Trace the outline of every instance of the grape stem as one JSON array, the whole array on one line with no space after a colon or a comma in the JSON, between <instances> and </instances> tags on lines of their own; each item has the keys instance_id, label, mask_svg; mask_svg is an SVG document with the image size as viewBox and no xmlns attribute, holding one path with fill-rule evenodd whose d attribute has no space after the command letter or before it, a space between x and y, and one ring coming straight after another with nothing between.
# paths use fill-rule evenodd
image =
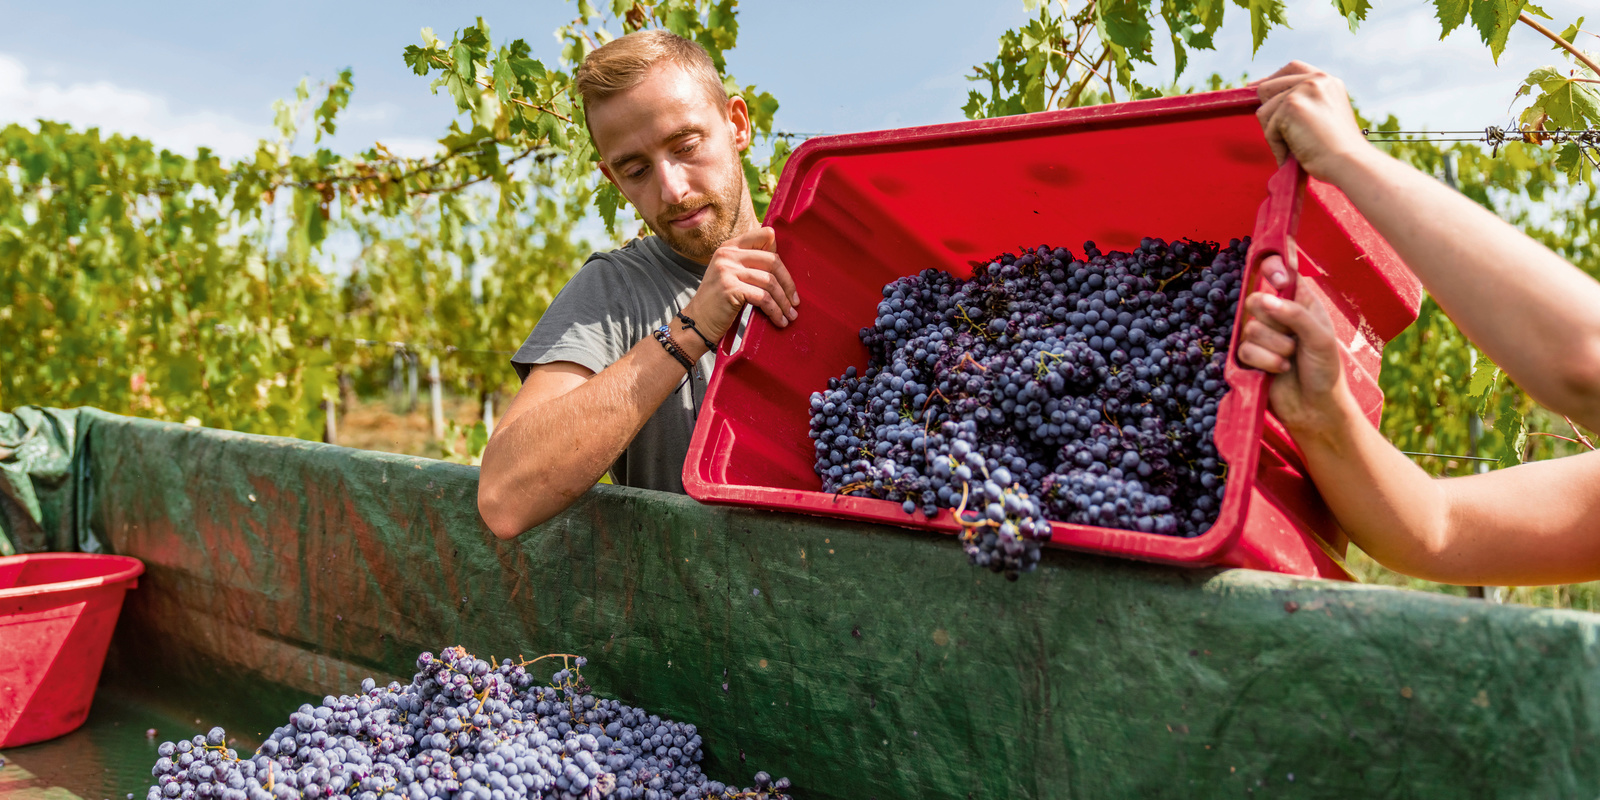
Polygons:
<instances>
[{"instance_id":1,"label":"grape stem","mask_svg":"<svg viewBox=\"0 0 1600 800\"><path fill-rule=\"evenodd\" d=\"M964 364L969 363L981 371L987 372L988 368L979 362L968 352L963 354L962 358L958 360L954 366L958 368Z\"/></svg>"},{"instance_id":2,"label":"grape stem","mask_svg":"<svg viewBox=\"0 0 1600 800\"><path fill-rule=\"evenodd\" d=\"M970 317L965 306L958 306L960 318L972 327L977 334L986 338L993 338L984 327L973 321ZM966 353L966 358L970 359L970 353ZM958 360L958 367L960 363Z\"/></svg>"},{"instance_id":3,"label":"grape stem","mask_svg":"<svg viewBox=\"0 0 1600 800\"><path fill-rule=\"evenodd\" d=\"M1166 279L1159 282L1157 290L1163 292L1168 284L1187 272L1193 267L1193 263L1183 262L1178 262L1184 265L1184 269Z\"/></svg>"}]
</instances>

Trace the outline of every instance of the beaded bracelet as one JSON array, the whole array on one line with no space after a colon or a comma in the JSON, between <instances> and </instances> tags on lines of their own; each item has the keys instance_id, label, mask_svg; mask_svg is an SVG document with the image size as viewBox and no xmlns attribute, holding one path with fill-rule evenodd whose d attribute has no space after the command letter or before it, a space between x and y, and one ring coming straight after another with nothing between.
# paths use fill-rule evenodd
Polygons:
<instances>
[{"instance_id":1,"label":"beaded bracelet","mask_svg":"<svg viewBox=\"0 0 1600 800\"><path fill-rule=\"evenodd\" d=\"M670 329L666 324L654 331L653 336L667 351L675 359L681 364L686 371L693 372L695 368L695 364L671 337Z\"/></svg>"}]
</instances>

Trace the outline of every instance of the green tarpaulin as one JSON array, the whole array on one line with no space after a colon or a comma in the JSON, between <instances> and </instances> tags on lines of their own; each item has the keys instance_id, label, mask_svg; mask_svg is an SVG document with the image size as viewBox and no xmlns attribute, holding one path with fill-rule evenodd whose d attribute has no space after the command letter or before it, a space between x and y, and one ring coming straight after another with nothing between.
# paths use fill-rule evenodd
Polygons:
<instances>
[{"instance_id":1,"label":"green tarpaulin","mask_svg":"<svg viewBox=\"0 0 1600 800\"><path fill-rule=\"evenodd\" d=\"M698 725L707 741L707 771L727 781L761 769L793 778L803 798L1010 798L1239 796L1386 797L1592 797L1600 783L1600 617L1245 571L1192 571L1058 552L1017 583L971 568L948 536L701 504L688 498L600 485L559 518L511 542L497 542L476 516L476 469L446 463L118 417L86 409L77 413L72 494L85 510L74 519L109 551L142 557L149 571L126 605L106 679L163 693L226 697L240 724L263 729L284 719L295 703L355 687L362 676L405 678L418 651L459 643L482 655L587 654L586 676L601 692ZM68 431L73 415L50 414Z\"/></svg>"}]
</instances>

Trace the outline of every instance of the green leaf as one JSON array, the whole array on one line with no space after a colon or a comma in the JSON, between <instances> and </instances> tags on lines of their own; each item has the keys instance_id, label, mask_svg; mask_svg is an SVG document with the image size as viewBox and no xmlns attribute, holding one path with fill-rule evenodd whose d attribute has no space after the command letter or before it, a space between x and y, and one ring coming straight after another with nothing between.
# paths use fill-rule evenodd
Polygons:
<instances>
[{"instance_id":1,"label":"green leaf","mask_svg":"<svg viewBox=\"0 0 1600 800\"><path fill-rule=\"evenodd\" d=\"M450 48L450 53L454 75L466 84L471 84L475 78L475 71L472 48L464 42L458 42Z\"/></svg>"},{"instance_id":2,"label":"green leaf","mask_svg":"<svg viewBox=\"0 0 1600 800\"><path fill-rule=\"evenodd\" d=\"M1336 9L1345 17L1352 33L1356 32L1361 22L1365 20L1371 8L1370 0L1334 0Z\"/></svg>"},{"instance_id":3,"label":"green leaf","mask_svg":"<svg viewBox=\"0 0 1600 800\"><path fill-rule=\"evenodd\" d=\"M1284 14L1285 9L1281 0L1234 0L1236 5L1250 12L1252 36L1252 54L1258 51L1274 24L1288 27Z\"/></svg>"},{"instance_id":4,"label":"green leaf","mask_svg":"<svg viewBox=\"0 0 1600 800\"><path fill-rule=\"evenodd\" d=\"M1440 21L1442 30L1440 39L1442 40L1458 27L1465 22L1471 5L1472 0L1434 0L1436 17Z\"/></svg>"},{"instance_id":5,"label":"green leaf","mask_svg":"<svg viewBox=\"0 0 1600 800\"><path fill-rule=\"evenodd\" d=\"M1557 151L1557 155L1553 162L1553 166L1559 171L1570 174L1578 172L1584 162L1584 158L1580 144L1576 142L1568 142Z\"/></svg>"},{"instance_id":6,"label":"green leaf","mask_svg":"<svg viewBox=\"0 0 1600 800\"><path fill-rule=\"evenodd\" d=\"M1555 67L1541 67L1532 71L1524 81L1524 88L1537 87L1543 92L1534 99L1534 105L1550 116L1551 126L1563 128L1585 128L1600 125L1600 94L1590 87L1595 85L1584 83L1563 75Z\"/></svg>"},{"instance_id":7,"label":"green leaf","mask_svg":"<svg viewBox=\"0 0 1600 800\"><path fill-rule=\"evenodd\" d=\"M753 128L761 133L770 134L772 129L775 114L780 104L769 92L758 92L756 86L752 84L746 87L739 93L744 99L748 109Z\"/></svg>"},{"instance_id":8,"label":"green leaf","mask_svg":"<svg viewBox=\"0 0 1600 800\"><path fill-rule=\"evenodd\" d=\"M1526 421L1518 406L1517 392L1503 392L1497 407L1494 429L1501 434L1506 448L1500 459L1499 466L1503 468L1523 463L1523 456L1528 439Z\"/></svg>"},{"instance_id":9,"label":"green leaf","mask_svg":"<svg viewBox=\"0 0 1600 800\"><path fill-rule=\"evenodd\" d=\"M1468 398L1479 400L1477 413L1482 414L1487 403L1491 391L1497 383L1501 372L1498 366L1480 353L1476 357L1467 393Z\"/></svg>"},{"instance_id":10,"label":"green leaf","mask_svg":"<svg viewBox=\"0 0 1600 800\"><path fill-rule=\"evenodd\" d=\"M429 73L433 65L432 59L435 51L431 48L420 47L416 45L409 45L404 49L403 56L404 63L411 68L416 75L425 76Z\"/></svg>"},{"instance_id":11,"label":"green leaf","mask_svg":"<svg viewBox=\"0 0 1600 800\"><path fill-rule=\"evenodd\" d=\"M967 102L962 107L962 111L967 119L978 119L984 117L983 110L985 101L982 95L973 90L969 90Z\"/></svg>"},{"instance_id":12,"label":"green leaf","mask_svg":"<svg viewBox=\"0 0 1600 800\"><path fill-rule=\"evenodd\" d=\"M1570 43L1574 42L1581 32L1581 28L1585 20L1585 17L1580 17L1574 23L1562 31L1558 36ZM1558 43L1552 43L1552 50L1562 51L1566 50Z\"/></svg>"},{"instance_id":13,"label":"green leaf","mask_svg":"<svg viewBox=\"0 0 1600 800\"><path fill-rule=\"evenodd\" d=\"M596 193L595 205L609 233L616 234L618 210L626 205L626 201L614 184L608 180L601 183Z\"/></svg>"},{"instance_id":14,"label":"green leaf","mask_svg":"<svg viewBox=\"0 0 1600 800\"><path fill-rule=\"evenodd\" d=\"M503 104L509 104L511 99L511 92L517 83L516 73L512 65L512 58L508 50L502 49L500 55L494 62L492 73L492 82L499 101Z\"/></svg>"},{"instance_id":15,"label":"green leaf","mask_svg":"<svg viewBox=\"0 0 1600 800\"><path fill-rule=\"evenodd\" d=\"M467 437L466 444L468 456L474 458L481 456L486 446L488 439L488 435L485 424L481 420L474 424Z\"/></svg>"},{"instance_id":16,"label":"green leaf","mask_svg":"<svg viewBox=\"0 0 1600 800\"><path fill-rule=\"evenodd\" d=\"M1154 64L1152 57L1153 44L1152 29L1149 20L1148 0L1101 0L1094 5L1098 30L1106 40L1127 51L1132 58ZM1048 47L1055 47L1056 43L1040 35L1038 43ZM1038 44L1028 44L1025 38L1024 45L1030 49Z\"/></svg>"},{"instance_id":17,"label":"green leaf","mask_svg":"<svg viewBox=\"0 0 1600 800\"><path fill-rule=\"evenodd\" d=\"M1511 31L1526 4L1526 0L1472 0L1470 11L1471 19L1483 42L1489 46L1493 58L1498 64L1498 57L1503 51Z\"/></svg>"}]
</instances>

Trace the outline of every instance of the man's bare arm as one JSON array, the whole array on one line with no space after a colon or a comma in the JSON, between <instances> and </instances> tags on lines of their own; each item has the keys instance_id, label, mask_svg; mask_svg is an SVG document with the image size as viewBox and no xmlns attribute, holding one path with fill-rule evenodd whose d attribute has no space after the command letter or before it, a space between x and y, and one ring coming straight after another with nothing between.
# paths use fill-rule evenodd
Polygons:
<instances>
[{"instance_id":1,"label":"man's bare arm","mask_svg":"<svg viewBox=\"0 0 1600 800\"><path fill-rule=\"evenodd\" d=\"M682 367L654 338L642 340L618 361L596 375L577 363L561 362L536 366L530 373L483 454L478 501L481 516L498 538L510 538L555 516L594 485L686 375ZM706 351L698 340L691 351L689 342L676 339L693 360Z\"/></svg>"},{"instance_id":2,"label":"man's bare arm","mask_svg":"<svg viewBox=\"0 0 1600 800\"><path fill-rule=\"evenodd\" d=\"M685 369L651 336L635 344L623 357L596 375L580 365L563 361L534 368L484 452L479 485L479 513L498 538L511 538L553 517L589 489L624 450L647 421L685 377ZM783 328L798 317L799 296L776 250L773 230L759 227L729 241L713 255L698 291L684 310L708 341L719 341L747 304L759 308L776 325ZM670 324L676 343L694 363L708 351L704 340L675 321Z\"/></svg>"}]
</instances>

